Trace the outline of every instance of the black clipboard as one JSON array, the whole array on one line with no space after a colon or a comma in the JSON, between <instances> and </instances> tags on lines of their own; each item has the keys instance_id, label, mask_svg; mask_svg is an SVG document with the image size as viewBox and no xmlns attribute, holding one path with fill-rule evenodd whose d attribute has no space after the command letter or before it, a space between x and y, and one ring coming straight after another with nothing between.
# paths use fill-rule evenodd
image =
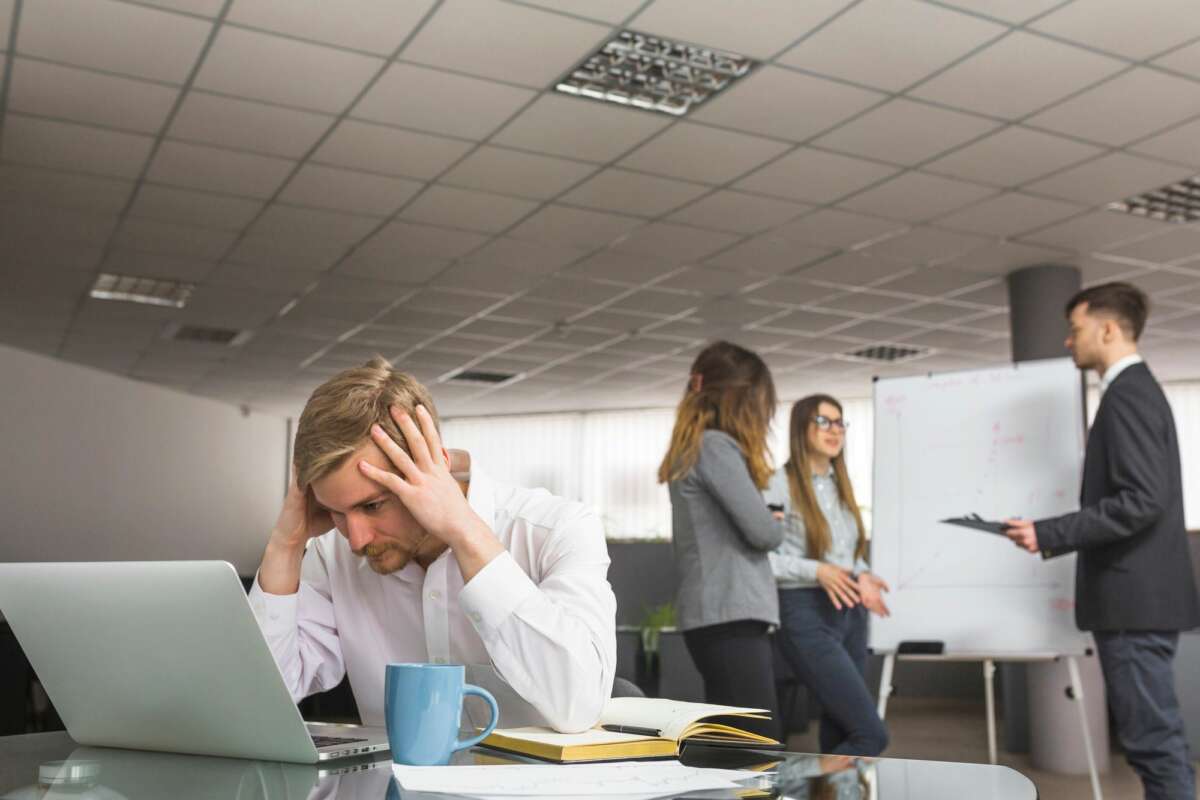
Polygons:
<instances>
[{"instance_id":1,"label":"black clipboard","mask_svg":"<svg viewBox=\"0 0 1200 800\"><path fill-rule=\"evenodd\" d=\"M986 520L980 517L976 514L972 513L962 517L954 517L940 520L941 523L950 524L973 529L1005 537L1007 528L1003 522Z\"/></svg>"}]
</instances>

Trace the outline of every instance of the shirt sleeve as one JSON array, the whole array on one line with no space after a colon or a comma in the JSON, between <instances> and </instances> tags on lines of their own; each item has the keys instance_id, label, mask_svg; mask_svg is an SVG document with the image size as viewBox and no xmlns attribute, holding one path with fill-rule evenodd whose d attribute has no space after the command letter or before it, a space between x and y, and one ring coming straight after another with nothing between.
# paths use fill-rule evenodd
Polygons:
<instances>
[{"instance_id":1,"label":"shirt sleeve","mask_svg":"<svg viewBox=\"0 0 1200 800\"><path fill-rule=\"evenodd\" d=\"M729 517L744 543L755 550L769 551L778 547L783 538L783 522L774 519L760 491L751 478L745 457L734 440L727 435L706 433L695 469L709 491Z\"/></svg>"},{"instance_id":2,"label":"shirt sleeve","mask_svg":"<svg viewBox=\"0 0 1200 800\"><path fill-rule=\"evenodd\" d=\"M798 555L791 551L781 549L767 553L773 574L777 582L796 582L813 583L817 582L817 571L821 562L817 560Z\"/></svg>"},{"instance_id":3,"label":"shirt sleeve","mask_svg":"<svg viewBox=\"0 0 1200 800\"><path fill-rule=\"evenodd\" d=\"M595 726L611 693L616 663L615 598L606 576L609 560L601 522L594 514L582 509L555 525L535 561L536 581L506 552L496 557L471 579L460 592L459 604L483 641L496 670L513 689L540 712L555 729L561 732L579 732Z\"/></svg>"},{"instance_id":4,"label":"shirt sleeve","mask_svg":"<svg viewBox=\"0 0 1200 800\"><path fill-rule=\"evenodd\" d=\"M336 687L346 673L330 596L328 576L318 544L310 543L302 562L300 586L297 593L289 595L274 595L265 592L259 584L257 575L248 596L251 608L275 661L294 700Z\"/></svg>"}]
</instances>

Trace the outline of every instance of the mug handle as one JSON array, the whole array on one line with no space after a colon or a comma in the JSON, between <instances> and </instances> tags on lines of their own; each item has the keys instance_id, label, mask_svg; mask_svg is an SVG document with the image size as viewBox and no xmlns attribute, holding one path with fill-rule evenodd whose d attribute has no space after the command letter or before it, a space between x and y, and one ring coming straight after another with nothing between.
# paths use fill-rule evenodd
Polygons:
<instances>
[{"instance_id":1,"label":"mug handle","mask_svg":"<svg viewBox=\"0 0 1200 800\"><path fill-rule=\"evenodd\" d=\"M474 695L479 697L487 702L491 710L491 718L489 723L481 733L468 739L457 741L451 750L454 752L475 746L492 733L498 721L498 705L493 695L485 689L469 684L464 684L463 691L463 696Z\"/></svg>"}]
</instances>

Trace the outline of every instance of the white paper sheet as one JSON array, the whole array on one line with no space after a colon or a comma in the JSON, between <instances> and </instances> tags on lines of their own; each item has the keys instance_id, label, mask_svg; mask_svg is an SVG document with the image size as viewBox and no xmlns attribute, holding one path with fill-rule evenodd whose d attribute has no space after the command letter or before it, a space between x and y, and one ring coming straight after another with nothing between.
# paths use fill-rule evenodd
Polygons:
<instances>
[{"instance_id":1,"label":"white paper sheet","mask_svg":"<svg viewBox=\"0 0 1200 800\"><path fill-rule=\"evenodd\" d=\"M529 796L534 797L626 797L636 795L647 797L715 789L741 788L737 781L761 777L761 772L686 767L675 761L660 762L618 762L606 764L536 765L496 765L417 767L393 765L394 775L401 788L408 791L495 797Z\"/></svg>"}]
</instances>

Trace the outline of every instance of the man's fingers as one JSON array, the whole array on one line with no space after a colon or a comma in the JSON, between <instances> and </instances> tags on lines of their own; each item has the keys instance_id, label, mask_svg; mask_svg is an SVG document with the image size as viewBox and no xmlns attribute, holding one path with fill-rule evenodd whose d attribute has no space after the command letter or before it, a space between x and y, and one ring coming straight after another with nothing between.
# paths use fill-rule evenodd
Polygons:
<instances>
[{"instance_id":1,"label":"man's fingers","mask_svg":"<svg viewBox=\"0 0 1200 800\"><path fill-rule=\"evenodd\" d=\"M400 497L410 488L405 480L394 473L379 468L364 460L359 460L359 469L365 476L386 488Z\"/></svg>"},{"instance_id":2,"label":"man's fingers","mask_svg":"<svg viewBox=\"0 0 1200 800\"><path fill-rule=\"evenodd\" d=\"M405 477L411 480L416 477L419 472L411 457L394 441L382 427L377 424L372 426L371 433L374 442Z\"/></svg>"},{"instance_id":3,"label":"man's fingers","mask_svg":"<svg viewBox=\"0 0 1200 800\"><path fill-rule=\"evenodd\" d=\"M416 413L423 435L431 454L440 454L443 448L438 431L431 414L424 405L418 405L416 409Z\"/></svg>"},{"instance_id":4,"label":"man's fingers","mask_svg":"<svg viewBox=\"0 0 1200 800\"><path fill-rule=\"evenodd\" d=\"M428 470L431 465L432 460L427 442L410 415L393 405L389 411L405 437L412 457L412 461L424 471Z\"/></svg>"}]
</instances>

